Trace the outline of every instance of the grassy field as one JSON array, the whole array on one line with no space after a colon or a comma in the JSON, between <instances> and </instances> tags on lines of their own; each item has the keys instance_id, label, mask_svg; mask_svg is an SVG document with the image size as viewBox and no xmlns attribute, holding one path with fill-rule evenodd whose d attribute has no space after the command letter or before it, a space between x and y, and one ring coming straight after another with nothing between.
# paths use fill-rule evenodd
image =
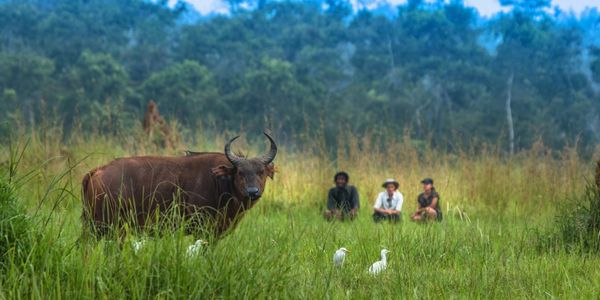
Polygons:
<instances>
[{"instance_id":1,"label":"grassy field","mask_svg":"<svg viewBox=\"0 0 600 300\"><path fill-rule=\"evenodd\" d=\"M60 132L22 131L11 143L1 145L2 181L12 181L19 205L27 211L31 241L20 258L11 251L3 257L4 269L0 275L0 298L142 299L155 298L300 298L304 299L341 298L598 298L600 294L600 256L582 251L566 251L563 245L539 242L553 228L555 216L562 206L582 196L586 182L592 178L594 164L579 157L576 150L570 148L557 152L548 151L540 144L509 159L492 147L469 149L450 155L419 146L403 138L387 143L385 149L373 146L377 137L361 138L346 136L339 141L347 147L337 150L337 160L332 162L319 141L305 147L282 147L276 161L278 173L267 185L267 193L232 233L218 241L211 241L200 255L188 258L185 251L194 239L178 231L159 237L128 236L123 244L112 241L82 242L80 180L85 171L119 156L146 154L179 155L186 147L183 143L171 149L163 149L134 135L112 137L97 135L85 138L75 133L67 142L56 137ZM337 169L347 170L360 191L362 206L359 219L351 223L326 223L321 216L326 192ZM400 224L373 224L370 217L372 204L381 182L388 177L398 178L405 196L404 221ZM407 221L407 215L415 208L420 178L433 177L440 193L445 219L442 223L419 225ZM225 137L199 134L189 146L195 150L221 150ZM368 266L379 258L379 251L384 247L390 250L388 271L374 278L367 273ZM343 246L351 250L342 269L333 269L331 260L334 251ZM248 149L249 155L261 153L264 141L242 141L236 147ZM146 246L138 253L132 249L131 242L140 238L148 239Z\"/></svg>"}]
</instances>

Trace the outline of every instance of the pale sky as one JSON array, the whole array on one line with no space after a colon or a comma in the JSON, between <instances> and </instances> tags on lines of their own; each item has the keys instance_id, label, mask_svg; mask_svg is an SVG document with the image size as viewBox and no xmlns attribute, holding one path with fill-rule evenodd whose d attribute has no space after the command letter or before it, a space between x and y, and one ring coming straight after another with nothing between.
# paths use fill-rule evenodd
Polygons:
<instances>
[{"instance_id":1,"label":"pale sky","mask_svg":"<svg viewBox=\"0 0 600 300\"><path fill-rule=\"evenodd\" d=\"M190 3L195 6L195 8L203 14L207 14L212 12L219 13L227 13L227 4L225 0L186 0ZM600 8L600 0L553 0L551 5L555 6L557 5L563 9L575 11L575 13L579 13L587 7L593 7ZM499 0L464 0L464 3L469 6L473 6L477 8L482 15L488 16L500 11ZM407 0L381 0L382 2L386 1L392 4L401 4ZM352 2L357 2L356 0L352 0Z\"/></svg>"}]
</instances>

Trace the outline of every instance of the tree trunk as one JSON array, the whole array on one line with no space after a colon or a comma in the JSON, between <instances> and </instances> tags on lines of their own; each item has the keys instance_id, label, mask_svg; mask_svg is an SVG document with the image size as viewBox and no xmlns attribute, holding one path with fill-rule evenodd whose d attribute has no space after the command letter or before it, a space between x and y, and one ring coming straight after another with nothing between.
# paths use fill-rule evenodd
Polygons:
<instances>
[{"instance_id":1,"label":"tree trunk","mask_svg":"<svg viewBox=\"0 0 600 300\"><path fill-rule=\"evenodd\" d=\"M514 72L511 72L507 81L507 87L506 110L509 135L509 152L511 156L514 155L514 138L515 138L513 122L511 105L512 99L512 92L514 76Z\"/></svg>"},{"instance_id":2,"label":"tree trunk","mask_svg":"<svg viewBox=\"0 0 600 300\"><path fill-rule=\"evenodd\" d=\"M390 58L390 65L391 69L390 72L394 72L395 66L394 54L393 49L391 36L389 34L388 36L388 51Z\"/></svg>"}]
</instances>

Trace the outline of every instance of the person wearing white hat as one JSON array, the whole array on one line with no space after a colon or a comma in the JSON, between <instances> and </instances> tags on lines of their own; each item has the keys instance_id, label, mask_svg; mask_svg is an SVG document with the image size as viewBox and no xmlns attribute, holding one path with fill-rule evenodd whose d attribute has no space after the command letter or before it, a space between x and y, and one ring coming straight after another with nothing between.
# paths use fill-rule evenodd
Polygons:
<instances>
[{"instance_id":1,"label":"person wearing white hat","mask_svg":"<svg viewBox=\"0 0 600 300\"><path fill-rule=\"evenodd\" d=\"M403 195L397 191L399 187L399 183L393 179L387 179L382 186L387 190L380 193L375 201L373 218L375 222L379 222L385 220L389 220L393 222L397 222L401 220L401 214L403 202Z\"/></svg>"}]
</instances>

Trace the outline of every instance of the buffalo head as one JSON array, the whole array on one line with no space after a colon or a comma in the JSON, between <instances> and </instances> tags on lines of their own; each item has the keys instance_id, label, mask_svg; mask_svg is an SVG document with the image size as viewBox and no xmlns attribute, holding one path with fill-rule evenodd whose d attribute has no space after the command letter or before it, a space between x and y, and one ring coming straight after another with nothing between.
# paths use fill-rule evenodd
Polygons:
<instances>
[{"instance_id":1,"label":"buffalo head","mask_svg":"<svg viewBox=\"0 0 600 300\"><path fill-rule=\"evenodd\" d=\"M270 148L269 152L260 157L252 158L241 157L234 154L231 149L231 145L239 136L232 139L225 145L224 151L227 158L233 166L220 165L212 170L214 175L219 176L232 176L235 188L240 194L252 200L258 200L264 191L267 177L273 178L274 174L274 168L273 161L277 153L277 147L272 137L268 134L264 133L270 143Z\"/></svg>"}]
</instances>

